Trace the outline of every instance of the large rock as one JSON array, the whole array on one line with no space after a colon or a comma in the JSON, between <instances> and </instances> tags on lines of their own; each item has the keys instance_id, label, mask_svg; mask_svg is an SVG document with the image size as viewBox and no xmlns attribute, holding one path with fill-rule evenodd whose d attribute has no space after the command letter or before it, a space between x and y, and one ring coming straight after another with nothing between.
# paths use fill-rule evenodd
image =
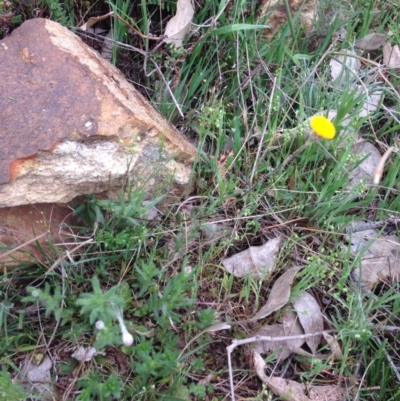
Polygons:
<instances>
[{"instance_id":1,"label":"large rock","mask_svg":"<svg viewBox=\"0 0 400 401\"><path fill-rule=\"evenodd\" d=\"M0 142L0 207L42 202L68 202L80 195L95 193L121 188L128 179L135 183L144 183L156 171L146 188L149 193L167 181L172 184L168 190L178 195L189 181L190 165L196 150L180 133L166 122L124 77L117 69L82 42L78 37L57 23L44 19L33 19L26 22L0 43L0 119L1 123Z\"/></svg>"},{"instance_id":2,"label":"large rock","mask_svg":"<svg viewBox=\"0 0 400 401\"><path fill-rule=\"evenodd\" d=\"M64 240L58 236L61 223L71 211L67 209L61 210L57 204L65 204L82 195L105 193L122 188L128 183L144 185L149 199L157 188L172 196L179 196L188 185L195 148L152 107L115 67L82 42L78 37L57 23L44 19L33 19L26 22L0 43L0 209L0 245L26 249L36 258L33 242L25 248L20 245L38 236L43 244L49 234L55 242ZM0 262L9 260L10 253L0 253Z\"/></svg>"}]
</instances>

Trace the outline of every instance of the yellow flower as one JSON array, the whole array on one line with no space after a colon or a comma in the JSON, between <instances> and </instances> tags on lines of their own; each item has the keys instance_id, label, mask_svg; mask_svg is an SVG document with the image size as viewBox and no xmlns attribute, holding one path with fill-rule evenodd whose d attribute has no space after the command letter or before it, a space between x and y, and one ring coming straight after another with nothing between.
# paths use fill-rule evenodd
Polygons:
<instances>
[{"instance_id":1,"label":"yellow flower","mask_svg":"<svg viewBox=\"0 0 400 401\"><path fill-rule=\"evenodd\" d=\"M335 137L336 133L336 131L335 127L331 121L325 117L320 115L316 116L315 116L310 119L310 124L311 128L315 134L325 139L331 140Z\"/></svg>"}]
</instances>

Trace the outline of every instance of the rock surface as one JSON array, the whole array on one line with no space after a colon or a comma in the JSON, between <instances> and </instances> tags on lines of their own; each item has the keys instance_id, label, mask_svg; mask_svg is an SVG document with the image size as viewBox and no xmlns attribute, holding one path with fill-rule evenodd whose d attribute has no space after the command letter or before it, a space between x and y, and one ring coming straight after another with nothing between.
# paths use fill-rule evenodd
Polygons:
<instances>
[{"instance_id":1,"label":"rock surface","mask_svg":"<svg viewBox=\"0 0 400 401\"><path fill-rule=\"evenodd\" d=\"M68 242L61 229L62 223L73 224L71 209L60 207L82 195L107 193L123 188L128 182L134 185L144 185L149 199L157 188L173 197L179 196L188 186L192 163L196 150L181 134L156 112L115 67L101 57L71 32L57 23L44 19L29 20L0 42L0 248L0 266L23 260L44 262L48 248L43 247L43 252L38 251L37 243L48 245L48 241L62 243Z\"/></svg>"},{"instance_id":2,"label":"rock surface","mask_svg":"<svg viewBox=\"0 0 400 401\"><path fill-rule=\"evenodd\" d=\"M0 244L5 250L0 252L0 272L3 265L11 266L20 264L24 262L32 263L45 262L48 258L53 260L58 256L53 254L50 249L52 245L65 244L71 240L72 227L77 227L77 222L73 215L73 211L69 208L50 204L38 204L34 205L25 205L0 209ZM40 247L36 246L39 242Z\"/></svg>"},{"instance_id":3,"label":"rock surface","mask_svg":"<svg viewBox=\"0 0 400 401\"><path fill-rule=\"evenodd\" d=\"M26 22L0 43L0 119L1 123L0 142L0 207L39 203L68 202L80 195L103 192L121 188L129 180L134 183L146 184L146 189L150 195L154 189L168 182L171 194L180 194L189 180L191 163L196 150L180 133L167 123L133 87L116 68L83 43L78 37L57 23L44 19L33 19Z\"/></svg>"}]
</instances>

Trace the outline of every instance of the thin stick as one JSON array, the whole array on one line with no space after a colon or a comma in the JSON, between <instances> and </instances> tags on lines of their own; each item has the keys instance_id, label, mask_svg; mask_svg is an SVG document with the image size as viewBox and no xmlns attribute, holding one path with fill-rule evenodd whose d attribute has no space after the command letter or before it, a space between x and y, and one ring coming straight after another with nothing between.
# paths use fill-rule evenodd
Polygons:
<instances>
[{"instance_id":1,"label":"thin stick","mask_svg":"<svg viewBox=\"0 0 400 401\"><path fill-rule=\"evenodd\" d=\"M86 245L93 242L95 240L92 238L88 239L88 240L81 243L74 248L70 251L65 251L62 256L59 257L48 270L45 274L46 275L53 271L58 265L61 262L67 258L73 253L85 245Z\"/></svg>"},{"instance_id":2,"label":"thin stick","mask_svg":"<svg viewBox=\"0 0 400 401\"><path fill-rule=\"evenodd\" d=\"M231 344L227 348L228 363L230 383L231 393L231 397L232 401L235 401L234 388L233 377L233 373L231 361L231 354L236 347L240 345L243 345L260 341L286 341L296 339L305 339L321 335L325 333L333 333L337 330L329 330L312 333L302 335L290 336L273 337L269 336L255 336L248 338L240 340L233 340Z\"/></svg>"}]
</instances>

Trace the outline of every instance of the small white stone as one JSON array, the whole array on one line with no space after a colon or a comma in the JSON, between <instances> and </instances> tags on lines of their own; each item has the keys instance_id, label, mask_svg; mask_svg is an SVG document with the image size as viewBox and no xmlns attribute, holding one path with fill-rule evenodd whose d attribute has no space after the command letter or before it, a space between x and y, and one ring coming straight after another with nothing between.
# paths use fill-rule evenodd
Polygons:
<instances>
[{"instance_id":1,"label":"small white stone","mask_svg":"<svg viewBox=\"0 0 400 401\"><path fill-rule=\"evenodd\" d=\"M95 348L93 347L87 348L87 349L82 346L81 346L76 349L76 350L71 356L77 360L79 361L88 362L95 356L99 354ZM99 353L102 354L104 353Z\"/></svg>"}]
</instances>

